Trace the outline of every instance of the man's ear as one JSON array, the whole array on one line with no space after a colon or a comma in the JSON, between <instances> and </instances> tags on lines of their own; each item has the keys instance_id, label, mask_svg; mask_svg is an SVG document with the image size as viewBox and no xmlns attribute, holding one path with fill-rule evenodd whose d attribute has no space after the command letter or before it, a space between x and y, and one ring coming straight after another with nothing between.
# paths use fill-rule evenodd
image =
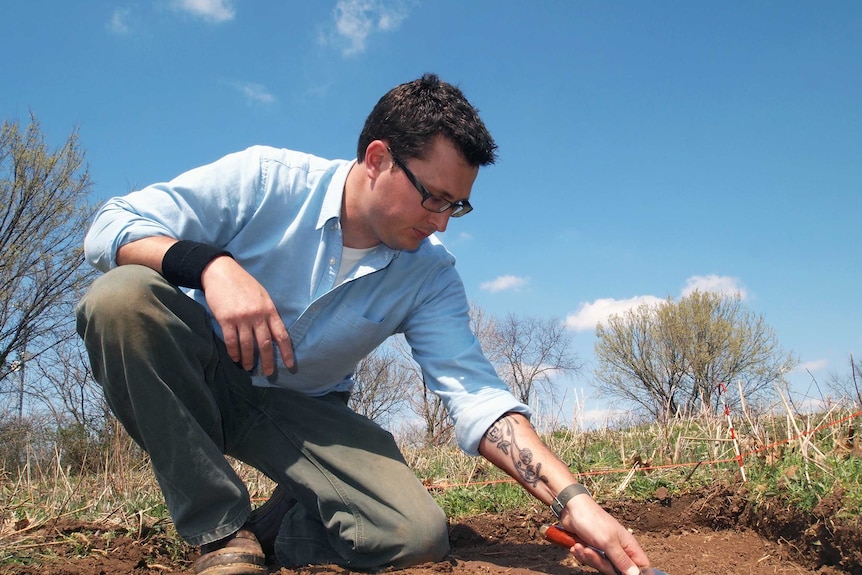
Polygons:
<instances>
[{"instance_id":1,"label":"man's ear","mask_svg":"<svg viewBox=\"0 0 862 575\"><path fill-rule=\"evenodd\" d=\"M389 169L392 163L386 142L379 140L375 140L367 145L364 162L366 171L370 179L376 180L379 175Z\"/></svg>"}]
</instances>

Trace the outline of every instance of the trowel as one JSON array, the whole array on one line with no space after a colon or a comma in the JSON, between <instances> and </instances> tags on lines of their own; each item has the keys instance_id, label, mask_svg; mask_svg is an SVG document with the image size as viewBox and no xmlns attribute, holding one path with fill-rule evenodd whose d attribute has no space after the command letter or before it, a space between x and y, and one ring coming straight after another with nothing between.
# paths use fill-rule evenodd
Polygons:
<instances>
[{"instance_id":1,"label":"trowel","mask_svg":"<svg viewBox=\"0 0 862 575\"><path fill-rule=\"evenodd\" d=\"M578 542L572 534L558 525L543 525L540 529L541 535L550 542L566 548L570 548ZM640 575L668 575L665 571L651 567L645 567L640 569ZM606 559L608 559L604 551L588 545L588 547ZM614 568L616 575L623 575L615 566Z\"/></svg>"}]
</instances>

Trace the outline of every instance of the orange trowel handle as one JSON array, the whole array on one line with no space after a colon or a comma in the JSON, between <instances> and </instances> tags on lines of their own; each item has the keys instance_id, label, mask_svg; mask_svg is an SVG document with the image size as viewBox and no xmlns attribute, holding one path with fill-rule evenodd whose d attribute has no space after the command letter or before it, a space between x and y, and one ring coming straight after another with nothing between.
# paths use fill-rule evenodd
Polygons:
<instances>
[{"instance_id":1,"label":"orange trowel handle","mask_svg":"<svg viewBox=\"0 0 862 575\"><path fill-rule=\"evenodd\" d=\"M570 533L554 525L542 525L540 528L540 532L543 537L550 542L566 548L570 548L575 545L577 541L574 538Z\"/></svg>"},{"instance_id":2,"label":"orange trowel handle","mask_svg":"<svg viewBox=\"0 0 862 575\"><path fill-rule=\"evenodd\" d=\"M578 542L571 533L555 525L546 525L540 526L540 532L545 539L552 543L566 548L570 548ZM607 557L604 551L590 545L584 545L591 549L607 560ZM620 571L612 564L617 575L622 575Z\"/></svg>"}]
</instances>

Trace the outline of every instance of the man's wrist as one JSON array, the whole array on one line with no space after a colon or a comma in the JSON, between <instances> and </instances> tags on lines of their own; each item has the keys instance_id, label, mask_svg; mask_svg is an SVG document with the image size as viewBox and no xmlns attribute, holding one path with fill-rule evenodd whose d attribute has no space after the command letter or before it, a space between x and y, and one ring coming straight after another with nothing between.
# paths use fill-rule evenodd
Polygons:
<instances>
[{"instance_id":1,"label":"man's wrist","mask_svg":"<svg viewBox=\"0 0 862 575\"><path fill-rule=\"evenodd\" d=\"M574 483L561 490L553 499L550 506L553 513L559 519L568 502L577 495L585 494L591 497L591 495L587 489L582 485L578 483Z\"/></svg>"}]
</instances>

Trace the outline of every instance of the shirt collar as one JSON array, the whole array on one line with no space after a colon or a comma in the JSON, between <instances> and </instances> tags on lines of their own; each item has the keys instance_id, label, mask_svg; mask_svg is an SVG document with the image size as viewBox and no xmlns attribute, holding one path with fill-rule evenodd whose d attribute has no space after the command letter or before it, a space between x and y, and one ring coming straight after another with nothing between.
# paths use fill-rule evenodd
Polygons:
<instances>
[{"instance_id":1,"label":"shirt collar","mask_svg":"<svg viewBox=\"0 0 862 575\"><path fill-rule=\"evenodd\" d=\"M340 166L333 175L326 192L317 223L316 229L322 229L330 220L335 219L340 220L345 183L350 170L358 162L354 160ZM376 248L376 253L387 262L385 265L390 261L400 255L400 251L392 249L380 243Z\"/></svg>"},{"instance_id":2,"label":"shirt collar","mask_svg":"<svg viewBox=\"0 0 862 575\"><path fill-rule=\"evenodd\" d=\"M317 223L317 229L323 228L329 220L336 218L340 218L342 207L342 202L346 180L351 168L356 164L356 160L345 163L338 168L333 175L328 185L326 193Z\"/></svg>"}]
</instances>

